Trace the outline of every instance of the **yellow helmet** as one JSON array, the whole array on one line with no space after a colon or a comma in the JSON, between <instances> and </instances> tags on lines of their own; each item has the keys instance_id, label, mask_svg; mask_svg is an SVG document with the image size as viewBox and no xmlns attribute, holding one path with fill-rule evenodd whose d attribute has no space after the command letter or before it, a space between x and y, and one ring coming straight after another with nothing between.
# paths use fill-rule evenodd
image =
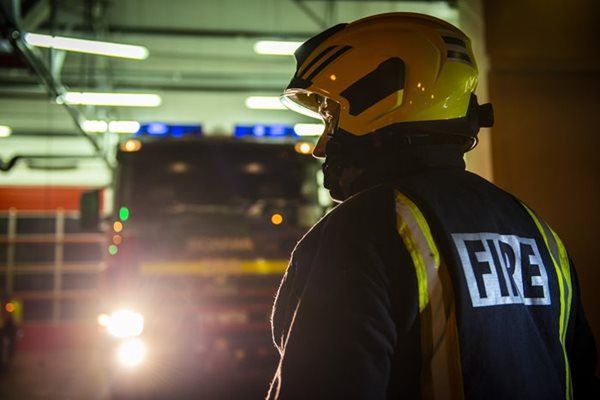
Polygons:
<instances>
[{"instance_id":1,"label":"yellow helmet","mask_svg":"<svg viewBox=\"0 0 600 400\"><path fill-rule=\"evenodd\" d=\"M461 30L442 20L426 15L410 13L387 13L364 18L348 24L337 25L308 40L296 52L297 70L281 99L290 109L318 118L323 97L339 103L338 129L357 137L404 126L417 127L423 132L436 133L450 133L471 138L473 148L479 126L492 126L491 106L478 106L473 93L477 85L478 71L469 39Z\"/></svg>"}]
</instances>

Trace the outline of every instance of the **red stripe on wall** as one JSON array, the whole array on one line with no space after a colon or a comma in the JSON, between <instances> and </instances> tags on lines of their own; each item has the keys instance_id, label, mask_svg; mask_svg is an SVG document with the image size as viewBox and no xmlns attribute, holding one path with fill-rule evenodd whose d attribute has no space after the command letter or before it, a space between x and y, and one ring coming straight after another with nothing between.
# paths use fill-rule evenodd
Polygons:
<instances>
[{"instance_id":1,"label":"red stripe on wall","mask_svg":"<svg viewBox=\"0 0 600 400\"><path fill-rule=\"evenodd\" d=\"M37 350L51 350L63 348L73 348L92 345L97 341L100 336L97 324L93 323L64 323L59 325L45 324L25 324L22 329L23 334L18 343L18 351Z\"/></svg>"},{"instance_id":2,"label":"red stripe on wall","mask_svg":"<svg viewBox=\"0 0 600 400\"><path fill-rule=\"evenodd\" d=\"M67 211L75 211L79 210L79 202L81 194L94 188L53 187L22 187L0 187L0 211L5 211L13 207L19 210L29 211L38 210L54 210L61 208ZM102 208L102 196L100 196L101 210Z\"/></svg>"}]
</instances>

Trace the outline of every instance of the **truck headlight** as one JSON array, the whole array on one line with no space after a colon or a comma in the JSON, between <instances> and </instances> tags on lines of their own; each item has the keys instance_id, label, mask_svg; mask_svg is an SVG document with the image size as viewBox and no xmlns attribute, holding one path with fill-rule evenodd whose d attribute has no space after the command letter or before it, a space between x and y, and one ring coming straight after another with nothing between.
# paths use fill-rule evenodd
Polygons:
<instances>
[{"instance_id":1,"label":"truck headlight","mask_svg":"<svg viewBox=\"0 0 600 400\"><path fill-rule=\"evenodd\" d=\"M112 335L119 338L127 338L139 336L143 332L144 326L144 317L140 313L129 310L118 310L113 313L104 321L107 331Z\"/></svg>"},{"instance_id":2,"label":"truck headlight","mask_svg":"<svg viewBox=\"0 0 600 400\"><path fill-rule=\"evenodd\" d=\"M137 338L132 338L134 339L129 339L122 343L120 345L117 349L117 358L120 364L126 367L133 368L140 364L144 361L146 354L146 346L141 340Z\"/></svg>"}]
</instances>

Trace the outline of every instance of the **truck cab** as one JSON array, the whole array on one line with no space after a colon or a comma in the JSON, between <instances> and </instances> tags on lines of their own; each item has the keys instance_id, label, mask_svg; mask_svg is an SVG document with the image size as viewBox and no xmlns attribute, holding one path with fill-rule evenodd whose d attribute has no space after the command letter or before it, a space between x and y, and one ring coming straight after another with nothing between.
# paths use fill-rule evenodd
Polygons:
<instances>
[{"instance_id":1,"label":"truck cab","mask_svg":"<svg viewBox=\"0 0 600 400\"><path fill-rule=\"evenodd\" d=\"M226 398L253 393L263 397L276 365L276 356L270 333L270 311L278 285L286 269L290 254L299 239L324 213L328 204L323 198L319 183L320 163L296 143L281 142L269 143L227 138L139 140L134 146L122 146L117 156L118 166L112 217L108 223L107 267L103 279L102 312L98 319L109 347L111 383L118 392L167 391L189 387L207 397Z\"/></svg>"}]
</instances>

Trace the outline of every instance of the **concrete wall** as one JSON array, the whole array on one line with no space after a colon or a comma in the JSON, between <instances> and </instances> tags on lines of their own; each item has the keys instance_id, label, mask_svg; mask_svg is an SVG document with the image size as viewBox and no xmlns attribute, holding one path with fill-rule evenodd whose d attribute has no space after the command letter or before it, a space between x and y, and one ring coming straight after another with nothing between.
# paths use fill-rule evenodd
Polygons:
<instances>
[{"instance_id":1,"label":"concrete wall","mask_svg":"<svg viewBox=\"0 0 600 400\"><path fill-rule=\"evenodd\" d=\"M600 2L593 0L486 0L484 4L487 49L490 61L489 90L496 114L496 123L491 134L494 179L495 183L512 192L538 211L553 227L562 238L568 248L576 266L582 290L584 306L598 344L600 337L600 274L598 230L600 226L600 183L600 139Z\"/></svg>"}]
</instances>

